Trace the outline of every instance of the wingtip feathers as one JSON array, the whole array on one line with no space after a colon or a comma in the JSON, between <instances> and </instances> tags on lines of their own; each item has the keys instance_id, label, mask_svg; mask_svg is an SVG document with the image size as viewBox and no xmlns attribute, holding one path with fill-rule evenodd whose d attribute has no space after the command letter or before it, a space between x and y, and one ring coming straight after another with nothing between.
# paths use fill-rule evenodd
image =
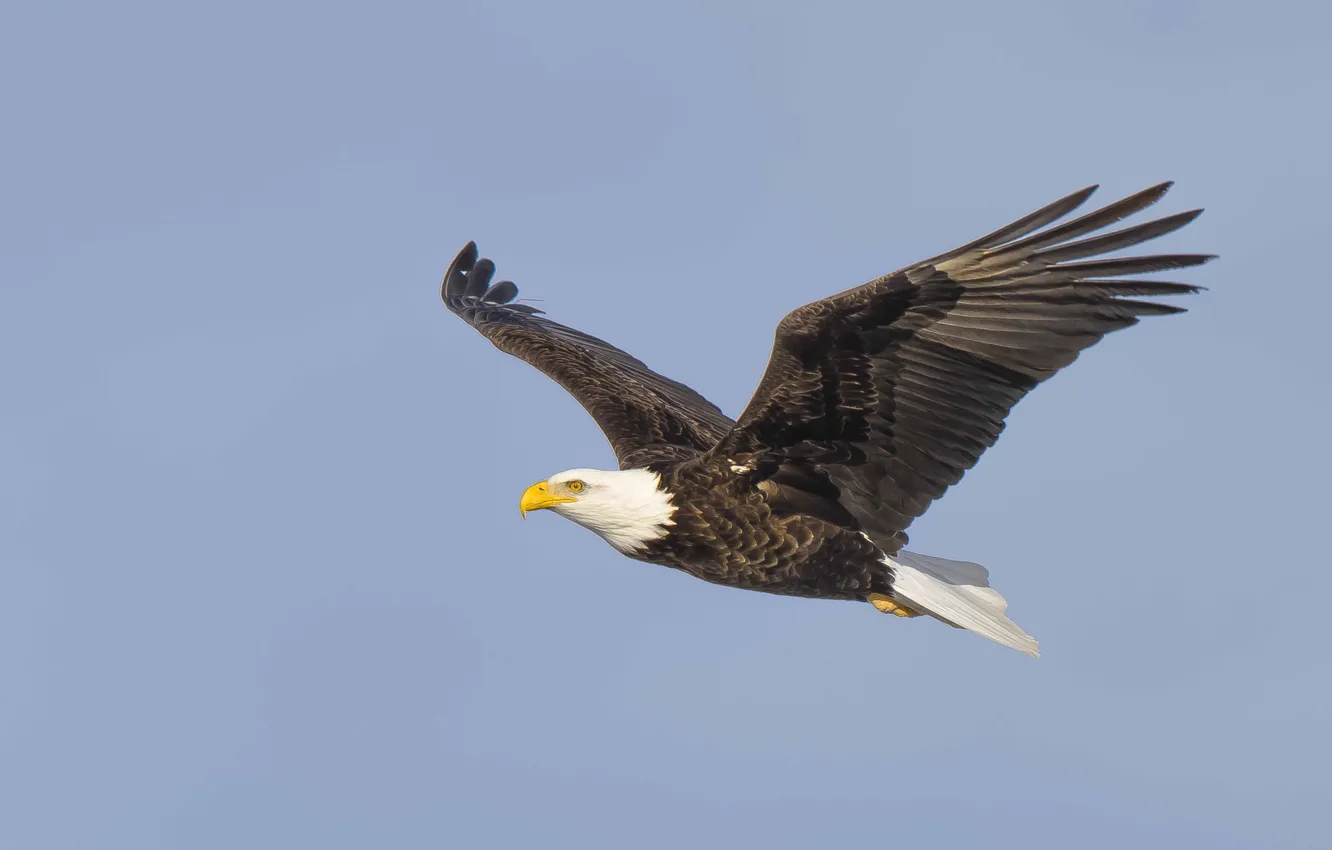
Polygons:
<instances>
[{"instance_id":1,"label":"wingtip feathers","mask_svg":"<svg viewBox=\"0 0 1332 850\"><path fill-rule=\"evenodd\" d=\"M518 296L518 286L510 280L490 284L495 272L495 264L489 258L481 258L475 241L469 241L457 254L447 270L441 288L441 297L452 309L461 306L463 299L475 299L488 304L505 305L528 314L536 314L542 311L524 305L510 304Z\"/></svg>"},{"instance_id":2,"label":"wingtip feathers","mask_svg":"<svg viewBox=\"0 0 1332 850\"><path fill-rule=\"evenodd\" d=\"M487 258L482 258L477 260L468 274L466 287L463 293L463 297L480 298L487 290L495 271L495 263Z\"/></svg>"},{"instance_id":3,"label":"wingtip feathers","mask_svg":"<svg viewBox=\"0 0 1332 850\"><path fill-rule=\"evenodd\" d=\"M447 303L452 303L462 296L467 283L466 275L473 267L477 259L478 250L475 241L469 241L458 253L448 268L441 287L441 296Z\"/></svg>"},{"instance_id":4,"label":"wingtip feathers","mask_svg":"<svg viewBox=\"0 0 1332 850\"><path fill-rule=\"evenodd\" d=\"M503 304L512 300L518 294L518 287L511 281L505 280L497 283L490 287L482 296L482 300L489 303Z\"/></svg>"}]
</instances>

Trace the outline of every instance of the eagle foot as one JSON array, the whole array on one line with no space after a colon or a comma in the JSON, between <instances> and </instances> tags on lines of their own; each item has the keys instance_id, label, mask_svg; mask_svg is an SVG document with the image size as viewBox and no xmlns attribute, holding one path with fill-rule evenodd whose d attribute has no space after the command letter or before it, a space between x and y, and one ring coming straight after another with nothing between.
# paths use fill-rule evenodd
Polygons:
<instances>
[{"instance_id":1,"label":"eagle foot","mask_svg":"<svg viewBox=\"0 0 1332 850\"><path fill-rule=\"evenodd\" d=\"M876 593L870 593L866 599L879 611L883 613L889 613L899 617L917 617L921 613L899 603L887 595Z\"/></svg>"}]
</instances>

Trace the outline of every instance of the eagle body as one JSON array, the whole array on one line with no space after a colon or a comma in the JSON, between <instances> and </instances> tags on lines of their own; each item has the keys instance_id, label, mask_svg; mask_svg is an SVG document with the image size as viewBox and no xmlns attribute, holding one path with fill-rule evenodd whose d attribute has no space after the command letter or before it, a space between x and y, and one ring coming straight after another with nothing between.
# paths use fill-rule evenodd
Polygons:
<instances>
[{"instance_id":1,"label":"eagle body","mask_svg":"<svg viewBox=\"0 0 1332 850\"><path fill-rule=\"evenodd\" d=\"M571 469L534 484L520 498L522 512L549 509L597 533L624 556L676 569L714 584L792 596L869 602L880 611L905 616L923 614L1036 656L1038 644L1005 614L1007 605L979 564L906 552L907 528L970 469L998 438L1013 405L1109 333L1182 308L1143 299L1195 293L1194 285L1141 277L1208 262L1206 254L1107 256L1177 230L1202 213L1192 210L1101 233L1161 199L1172 185L1164 182L1076 218L1063 220L1091 196L1094 186L1066 196L965 245L791 311L778 325L768 366L747 406L735 420L687 386L662 376L619 348L548 318L516 300L518 288L509 280L491 284L495 266L468 243L446 273L442 293L446 305L498 347L538 368L572 394L609 438L619 469Z\"/></svg>"},{"instance_id":2,"label":"eagle body","mask_svg":"<svg viewBox=\"0 0 1332 850\"><path fill-rule=\"evenodd\" d=\"M695 461L662 471L659 488L670 495L676 507L669 533L645 544L641 552L631 556L652 563L672 567L706 581L738 588L801 597L866 601L870 592L891 595L891 571L884 559L885 553L862 534L811 516L790 510L726 466Z\"/></svg>"}]
</instances>

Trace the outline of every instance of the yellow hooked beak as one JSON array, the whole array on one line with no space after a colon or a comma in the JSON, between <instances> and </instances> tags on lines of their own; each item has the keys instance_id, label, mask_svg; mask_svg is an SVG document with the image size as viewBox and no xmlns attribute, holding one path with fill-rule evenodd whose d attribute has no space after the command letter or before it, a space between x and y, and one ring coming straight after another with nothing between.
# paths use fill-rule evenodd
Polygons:
<instances>
[{"instance_id":1,"label":"yellow hooked beak","mask_svg":"<svg viewBox=\"0 0 1332 850\"><path fill-rule=\"evenodd\" d=\"M526 512L549 508L558 504L576 501L573 497L551 495L547 482L539 482L526 489L520 498L520 512L525 519Z\"/></svg>"}]
</instances>

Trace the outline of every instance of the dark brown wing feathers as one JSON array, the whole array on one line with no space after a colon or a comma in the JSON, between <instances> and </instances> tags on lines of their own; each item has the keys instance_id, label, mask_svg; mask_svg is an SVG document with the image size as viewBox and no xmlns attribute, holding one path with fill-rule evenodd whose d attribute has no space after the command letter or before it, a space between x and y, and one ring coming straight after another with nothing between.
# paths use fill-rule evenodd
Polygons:
<instances>
[{"instance_id":1,"label":"dark brown wing feathers","mask_svg":"<svg viewBox=\"0 0 1332 850\"><path fill-rule=\"evenodd\" d=\"M1198 287L1170 282L1113 278L1195 266L1212 259L1209 255L1179 254L1117 258L1099 257L1178 230L1202 211L1185 212L1100 235L1090 235L1154 204L1171 186L1165 182L1070 221L1044 230L1082 204L1096 187L1076 192L965 246L794 311L780 323L768 369L735 428L716 447L711 456L755 467L758 477L785 478L784 489L800 488L792 469L835 489L837 501L875 540L893 552L906 541L905 529L967 471L999 436L1008 412L1024 395L1110 332L1136 323L1140 317L1180 312L1180 308L1137 299L1195 292Z\"/></svg>"},{"instance_id":2,"label":"dark brown wing feathers","mask_svg":"<svg viewBox=\"0 0 1332 850\"><path fill-rule=\"evenodd\" d=\"M544 318L536 308L512 302L519 290L510 280L490 285L496 267L489 259L478 259L476 245L469 242L455 258L444 278L441 294L449 309L472 325L497 347L529 363L559 383L588 411L608 438L622 467L686 460L713 446L733 424L720 410L690 388L654 372L638 360L602 340Z\"/></svg>"}]
</instances>

